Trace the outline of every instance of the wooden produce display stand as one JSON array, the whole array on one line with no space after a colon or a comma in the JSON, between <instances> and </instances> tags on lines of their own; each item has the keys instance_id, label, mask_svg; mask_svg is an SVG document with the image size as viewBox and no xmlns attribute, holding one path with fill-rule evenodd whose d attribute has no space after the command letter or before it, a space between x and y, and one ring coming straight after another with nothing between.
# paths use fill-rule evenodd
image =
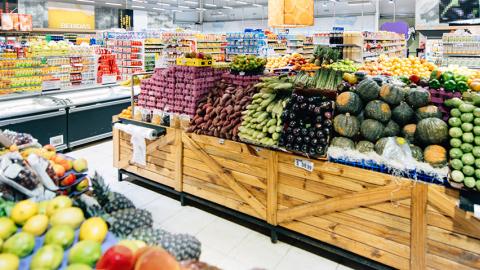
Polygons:
<instances>
[{"instance_id":1,"label":"wooden produce display stand","mask_svg":"<svg viewBox=\"0 0 480 270\"><path fill-rule=\"evenodd\" d=\"M232 141L201 135L186 133L182 129L167 128L167 134L159 139L147 142L147 166L138 166L129 162L132 152L129 136L118 130L113 131L115 167L170 187L179 192L193 195L260 219L277 228L284 228L310 237L397 269L480 269L480 220L457 207L458 191L431 184L427 184L372 171L324 161L312 159ZM308 163L309 167L296 166L299 160Z\"/></svg>"}]
</instances>

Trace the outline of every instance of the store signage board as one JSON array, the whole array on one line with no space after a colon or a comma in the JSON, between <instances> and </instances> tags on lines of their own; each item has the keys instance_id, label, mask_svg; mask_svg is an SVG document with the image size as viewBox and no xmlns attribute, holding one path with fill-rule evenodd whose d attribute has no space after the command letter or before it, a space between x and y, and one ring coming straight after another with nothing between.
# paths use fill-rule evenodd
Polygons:
<instances>
[{"instance_id":1,"label":"store signage board","mask_svg":"<svg viewBox=\"0 0 480 270\"><path fill-rule=\"evenodd\" d=\"M56 29L74 29L91 30L95 30L95 13L94 6L82 5L65 3L53 2L48 2L48 27Z\"/></svg>"},{"instance_id":2,"label":"store signage board","mask_svg":"<svg viewBox=\"0 0 480 270\"><path fill-rule=\"evenodd\" d=\"M134 25L134 19L133 10L129 9L120 9L118 12L118 27L121 28L128 30L129 30L133 29Z\"/></svg>"}]
</instances>

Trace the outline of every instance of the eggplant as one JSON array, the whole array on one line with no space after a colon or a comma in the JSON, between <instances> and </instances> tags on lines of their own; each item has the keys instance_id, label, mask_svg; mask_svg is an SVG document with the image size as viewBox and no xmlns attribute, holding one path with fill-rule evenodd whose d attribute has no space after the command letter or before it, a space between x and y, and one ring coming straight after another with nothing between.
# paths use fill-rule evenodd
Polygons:
<instances>
[{"instance_id":1,"label":"eggplant","mask_svg":"<svg viewBox=\"0 0 480 270\"><path fill-rule=\"evenodd\" d=\"M308 152L308 146L305 144L301 146L301 152L306 153Z\"/></svg>"},{"instance_id":2,"label":"eggplant","mask_svg":"<svg viewBox=\"0 0 480 270\"><path fill-rule=\"evenodd\" d=\"M321 123L316 123L315 126L316 129L322 129L323 128L323 124Z\"/></svg>"},{"instance_id":3,"label":"eggplant","mask_svg":"<svg viewBox=\"0 0 480 270\"><path fill-rule=\"evenodd\" d=\"M319 124L320 122L320 124L323 123L324 120L322 115L317 115L315 119L315 123Z\"/></svg>"},{"instance_id":4,"label":"eggplant","mask_svg":"<svg viewBox=\"0 0 480 270\"><path fill-rule=\"evenodd\" d=\"M308 111L310 112L314 112L316 107L315 104L310 103L308 106Z\"/></svg>"},{"instance_id":5,"label":"eggplant","mask_svg":"<svg viewBox=\"0 0 480 270\"><path fill-rule=\"evenodd\" d=\"M299 107L300 107L298 103L294 103L292 106L292 111L295 112L299 111Z\"/></svg>"},{"instance_id":6,"label":"eggplant","mask_svg":"<svg viewBox=\"0 0 480 270\"><path fill-rule=\"evenodd\" d=\"M308 134L309 137L314 138L315 136L315 130L310 130Z\"/></svg>"},{"instance_id":7,"label":"eggplant","mask_svg":"<svg viewBox=\"0 0 480 270\"><path fill-rule=\"evenodd\" d=\"M310 142L311 145L313 146L317 146L319 143L319 139L312 137L312 138Z\"/></svg>"},{"instance_id":8,"label":"eggplant","mask_svg":"<svg viewBox=\"0 0 480 270\"><path fill-rule=\"evenodd\" d=\"M304 136L308 136L308 132L309 132L307 128L302 128L301 131L301 135Z\"/></svg>"},{"instance_id":9,"label":"eggplant","mask_svg":"<svg viewBox=\"0 0 480 270\"><path fill-rule=\"evenodd\" d=\"M299 136L301 131L300 128L295 128L294 130L293 128L292 134L295 136Z\"/></svg>"},{"instance_id":10,"label":"eggplant","mask_svg":"<svg viewBox=\"0 0 480 270\"><path fill-rule=\"evenodd\" d=\"M303 139L302 136L298 136L295 138L295 142L298 144L302 144L303 143Z\"/></svg>"},{"instance_id":11,"label":"eggplant","mask_svg":"<svg viewBox=\"0 0 480 270\"><path fill-rule=\"evenodd\" d=\"M285 130L285 133L289 134L292 133L293 128L289 125Z\"/></svg>"},{"instance_id":12,"label":"eggplant","mask_svg":"<svg viewBox=\"0 0 480 270\"><path fill-rule=\"evenodd\" d=\"M329 119L327 119L323 121L324 128L325 127L332 127L333 125L333 121Z\"/></svg>"},{"instance_id":13,"label":"eggplant","mask_svg":"<svg viewBox=\"0 0 480 270\"><path fill-rule=\"evenodd\" d=\"M321 115L322 111L322 107L320 106L316 106L313 112L315 115Z\"/></svg>"},{"instance_id":14,"label":"eggplant","mask_svg":"<svg viewBox=\"0 0 480 270\"><path fill-rule=\"evenodd\" d=\"M297 95L296 97L296 101L297 103L301 103L304 102L305 98L303 95Z\"/></svg>"},{"instance_id":15,"label":"eggplant","mask_svg":"<svg viewBox=\"0 0 480 270\"><path fill-rule=\"evenodd\" d=\"M324 117L327 119L331 119L332 117L332 113L328 111L324 113Z\"/></svg>"},{"instance_id":16,"label":"eggplant","mask_svg":"<svg viewBox=\"0 0 480 270\"><path fill-rule=\"evenodd\" d=\"M331 129L326 127L324 127L323 130L323 134L327 136L329 136L331 132Z\"/></svg>"},{"instance_id":17,"label":"eggplant","mask_svg":"<svg viewBox=\"0 0 480 270\"><path fill-rule=\"evenodd\" d=\"M323 139L325 137L322 130L317 130L316 135L317 138L319 139Z\"/></svg>"},{"instance_id":18,"label":"eggplant","mask_svg":"<svg viewBox=\"0 0 480 270\"><path fill-rule=\"evenodd\" d=\"M289 127L296 128L297 126L297 122L294 120L292 120L291 122L290 120Z\"/></svg>"},{"instance_id":19,"label":"eggplant","mask_svg":"<svg viewBox=\"0 0 480 270\"><path fill-rule=\"evenodd\" d=\"M288 116L290 117L287 117L291 120L294 120L296 118L296 114L294 112L290 112Z\"/></svg>"},{"instance_id":20,"label":"eggplant","mask_svg":"<svg viewBox=\"0 0 480 270\"><path fill-rule=\"evenodd\" d=\"M286 149L292 149L293 145L291 143L287 143L285 146Z\"/></svg>"},{"instance_id":21,"label":"eggplant","mask_svg":"<svg viewBox=\"0 0 480 270\"><path fill-rule=\"evenodd\" d=\"M310 144L311 142L311 137L307 136L306 135L303 139L304 143L306 144Z\"/></svg>"},{"instance_id":22,"label":"eggplant","mask_svg":"<svg viewBox=\"0 0 480 270\"><path fill-rule=\"evenodd\" d=\"M308 108L308 104L305 102L301 103L300 102L299 109L303 111L307 109Z\"/></svg>"},{"instance_id":23,"label":"eggplant","mask_svg":"<svg viewBox=\"0 0 480 270\"><path fill-rule=\"evenodd\" d=\"M291 135L287 135L286 141L289 143L292 143L294 141L295 137L294 135L290 134Z\"/></svg>"},{"instance_id":24,"label":"eggplant","mask_svg":"<svg viewBox=\"0 0 480 270\"><path fill-rule=\"evenodd\" d=\"M316 146L315 152L316 150L317 154L323 155L325 150L325 147L323 146L318 146L317 148Z\"/></svg>"},{"instance_id":25,"label":"eggplant","mask_svg":"<svg viewBox=\"0 0 480 270\"><path fill-rule=\"evenodd\" d=\"M300 151L301 148L299 144L294 144L293 146L293 150L298 151Z\"/></svg>"},{"instance_id":26,"label":"eggplant","mask_svg":"<svg viewBox=\"0 0 480 270\"><path fill-rule=\"evenodd\" d=\"M315 148L310 148L308 151L308 155L313 156L317 155L316 154L316 152Z\"/></svg>"}]
</instances>

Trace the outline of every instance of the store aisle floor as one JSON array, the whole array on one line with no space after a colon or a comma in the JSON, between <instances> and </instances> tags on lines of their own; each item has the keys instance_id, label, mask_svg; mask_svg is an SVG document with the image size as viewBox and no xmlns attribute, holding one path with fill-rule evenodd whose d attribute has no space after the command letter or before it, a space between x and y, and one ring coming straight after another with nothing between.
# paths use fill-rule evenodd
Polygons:
<instances>
[{"instance_id":1,"label":"store aisle floor","mask_svg":"<svg viewBox=\"0 0 480 270\"><path fill-rule=\"evenodd\" d=\"M148 209L152 212L156 226L177 233L187 233L195 235L202 243L202 251L201 260L226 270L247 270L255 268L274 270L346 270L350 268L290 245L283 243L271 244L270 238L257 232L206 212L189 206L182 207L178 201L149 190L137 185L126 182L117 182L117 171L112 165L113 152L111 140L71 151L69 155L76 158L85 157L89 163L89 172L99 171L113 189L126 195L134 202L137 207Z\"/></svg>"}]
</instances>

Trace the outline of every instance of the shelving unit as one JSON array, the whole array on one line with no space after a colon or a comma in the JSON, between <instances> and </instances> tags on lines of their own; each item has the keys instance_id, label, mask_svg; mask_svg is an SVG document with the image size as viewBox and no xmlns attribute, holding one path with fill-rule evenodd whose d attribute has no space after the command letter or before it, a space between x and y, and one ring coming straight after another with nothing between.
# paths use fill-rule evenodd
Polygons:
<instances>
[{"instance_id":1,"label":"shelving unit","mask_svg":"<svg viewBox=\"0 0 480 270\"><path fill-rule=\"evenodd\" d=\"M143 72L145 68L145 63L144 54L145 50L144 45L144 40L138 39L129 40L119 37L117 38L111 38L106 41L106 47L110 49L115 56L120 73L121 80L125 80L129 79L132 74L136 73Z\"/></svg>"},{"instance_id":2,"label":"shelving unit","mask_svg":"<svg viewBox=\"0 0 480 270\"><path fill-rule=\"evenodd\" d=\"M458 65L465 66L471 68L476 68L480 67L480 35L460 34L444 34L442 38L443 48L443 58L442 65L446 66L451 65Z\"/></svg>"},{"instance_id":3,"label":"shelving unit","mask_svg":"<svg viewBox=\"0 0 480 270\"><path fill-rule=\"evenodd\" d=\"M242 54L246 54L265 55L268 49L267 44L267 38L263 32L247 32L243 33L227 33L226 40L227 40L226 53L226 59L227 61L231 60L234 55Z\"/></svg>"},{"instance_id":4,"label":"shelving unit","mask_svg":"<svg viewBox=\"0 0 480 270\"><path fill-rule=\"evenodd\" d=\"M214 60L219 62L223 62L226 58L226 53L227 41L225 35L211 34L197 34L193 40L195 49L195 52L200 53L207 54L211 55Z\"/></svg>"}]
</instances>

